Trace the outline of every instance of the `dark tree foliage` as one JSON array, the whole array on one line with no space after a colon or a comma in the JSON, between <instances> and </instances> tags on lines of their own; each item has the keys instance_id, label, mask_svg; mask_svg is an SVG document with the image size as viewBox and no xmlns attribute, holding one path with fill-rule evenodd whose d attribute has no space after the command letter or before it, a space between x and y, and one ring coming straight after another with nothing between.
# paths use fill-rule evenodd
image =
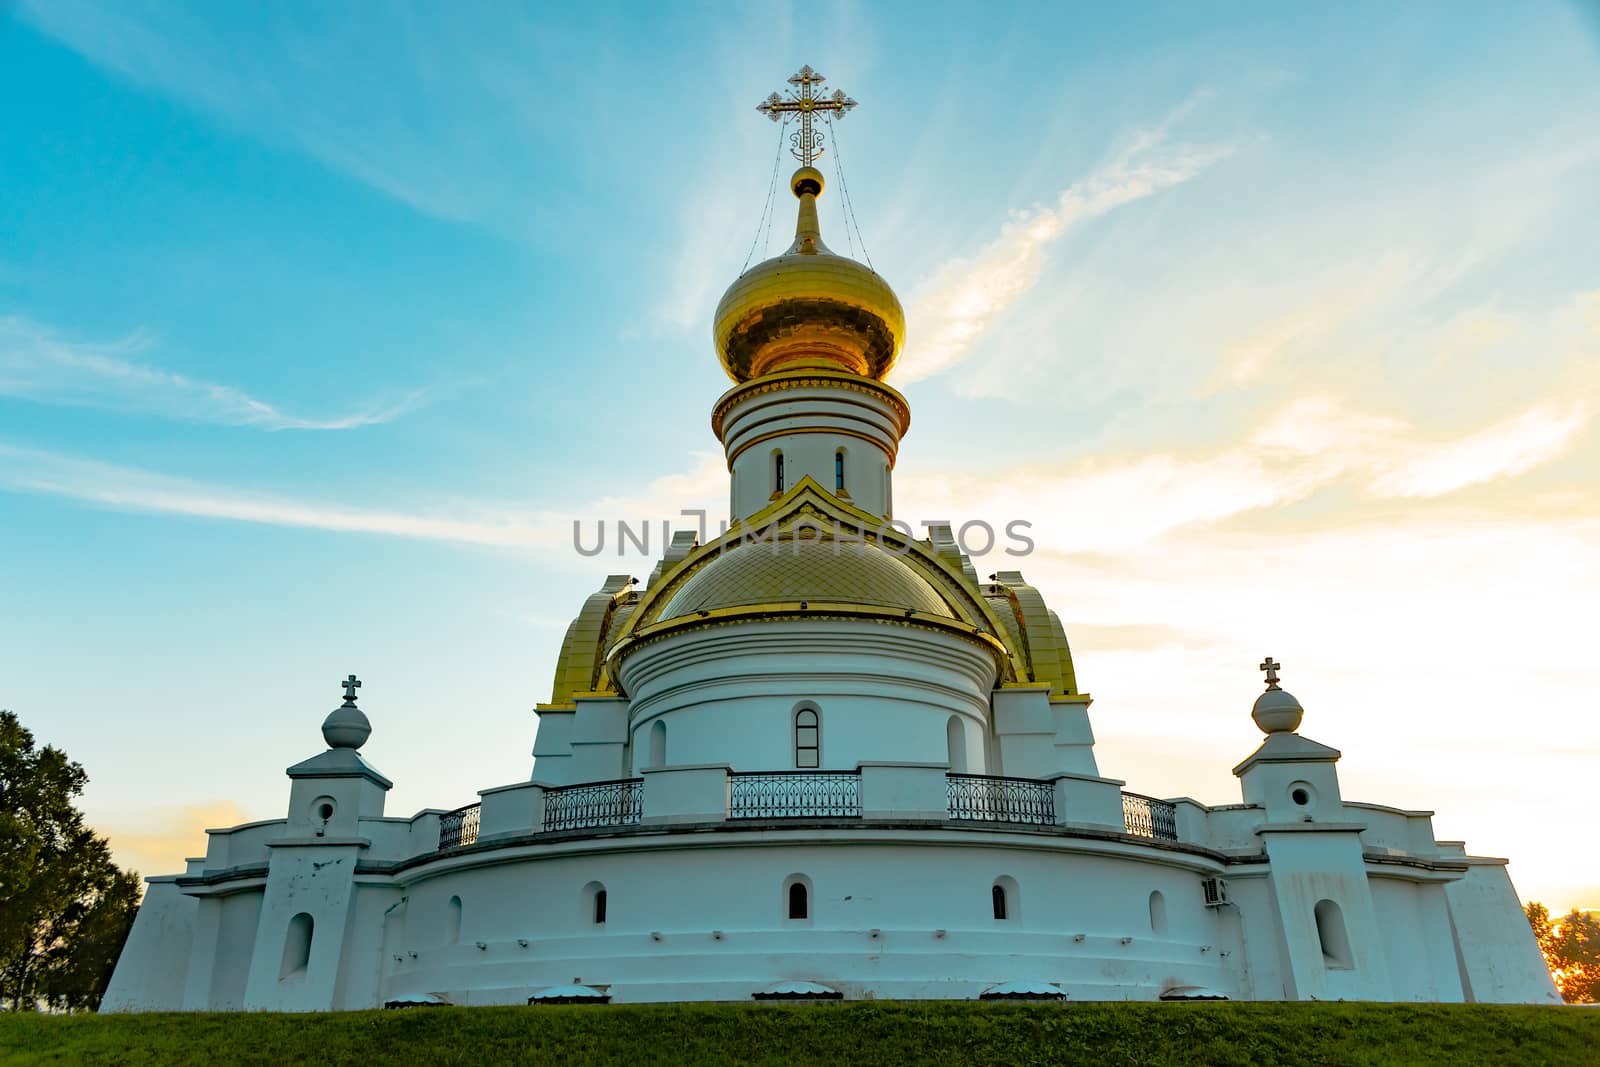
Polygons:
<instances>
[{"instance_id":1,"label":"dark tree foliage","mask_svg":"<svg viewBox=\"0 0 1600 1067\"><path fill-rule=\"evenodd\" d=\"M1531 902L1525 909L1542 953L1563 999L1569 1003L1595 1003L1600 1000L1600 919L1575 909L1558 921L1553 921L1546 907L1538 902Z\"/></svg>"},{"instance_id":2,"label":"dark tree foliage","mask_svg":"<svg viewBox=\"0 0 1600 1067\"><path fill-rule=\"evenodd\" d=\"M141 893L138 875L120 870L112 863L107 842L86 826L74 803L88 780L83 768L54 747L35 748L34 738L11 711L0 710L0 1001L14 1010L83 1010L97 1007L133 921Z\"/></svg>"}]
</instances>

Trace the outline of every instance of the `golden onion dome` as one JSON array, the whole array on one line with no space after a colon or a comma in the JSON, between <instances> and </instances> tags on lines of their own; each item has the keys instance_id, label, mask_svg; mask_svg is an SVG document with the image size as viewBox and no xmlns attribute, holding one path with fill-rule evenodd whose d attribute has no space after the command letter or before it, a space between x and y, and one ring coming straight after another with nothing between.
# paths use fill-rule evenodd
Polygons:
<instances>
[{"instance_id":1,"label":"golden onion dome","mask_svg":"<svg viewBox=\"0 0 1600 1067\"><path fill-rule=\"evenodd\" d=\"M715 313L713 333L719 356L730 377L741 383L772 372L813 369L838 370L882 380L896 362L905 338L905 314L895 292L874 270L852 259L832 253L821 240L816 203L823 190L823 175L813 167L803 166L792 175L791 188L799 203L795 241L787 251L746 271L727 289Z\"/></svg>"},{"instance_id":2,"label":"golden onion dome","mask_svg":"<svg viewBox=\"0 0 1600 1067\"><path fill-rule=\"evenodd\" d=\"M914 611L946 619L955 617L934 586L898 557L872 544L818 539L745 544L731 549L706 563L674 592L656 616L662 621L719 609L799 602L848 604Z\"/></svg>"}]
</instances>

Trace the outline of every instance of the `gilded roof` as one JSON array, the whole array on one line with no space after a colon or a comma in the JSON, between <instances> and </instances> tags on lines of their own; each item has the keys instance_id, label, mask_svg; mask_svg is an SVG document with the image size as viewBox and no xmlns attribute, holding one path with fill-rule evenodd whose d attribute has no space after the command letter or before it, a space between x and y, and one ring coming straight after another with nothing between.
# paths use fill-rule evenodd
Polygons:
<instances>
[{"instance_id":1,"label":"gilded roof","mask_svg":"<svg viewBox=\"0 0 1600 1067\"><path fill-rule=\"evenodd\" d=\"M821 240L815 200L821 192L820 175L808 167L796 173L792 189L800 200L795 242L787 251L746 271L727 289L714 315L713 339L725 369L737 383L772 373L795 370L837 370L881 380L895 363L905 338L905 312L891 287L871 268L850 258L832 253Z\"/></svg>"},{"instance_id":2,"label":"gilded roof","mask_svg":"<svg viewBox=\"0 0 1600 1067\"><path fill-rule=\"evenodd\" d=\"M873 545L819 538L743 544L731 549L700 568L671 597L657 617L664 620L716 609L808 600L910 610L954 620L954 614L933 586L912 568L883 549Z\"/></svg>"}]
</instances>

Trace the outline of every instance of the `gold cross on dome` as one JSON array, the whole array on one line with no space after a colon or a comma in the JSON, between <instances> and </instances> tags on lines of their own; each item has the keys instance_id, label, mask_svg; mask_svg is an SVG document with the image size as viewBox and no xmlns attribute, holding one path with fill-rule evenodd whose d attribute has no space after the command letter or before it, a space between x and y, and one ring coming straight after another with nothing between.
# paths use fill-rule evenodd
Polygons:
<instances>
[{"instance_id":1,"label":"gold cross on dome","mask_svg":"<svg viewBox=\"0 0 1600 1067\"><path fill-rule=\"evenodd\" d=\"M345 700L352 703L357 697L356 690L362 686L361 681L352 673L345 681L341 683L345 689Z\"/></svg>"},{"instance_id":2,"label":"gold cross on dome","mask_svg":"<svg viewBox=\"0 0 1600 1067\"><path fill-rule=\"evenodd\" d=\"M839 89L830 96L820 96L815 92L827 79L806 65L787 81L798 88L784 95L774 92L757 108L775 123L797 113L800 117L800 129L791 136L792 154L807 167L822 153L822 135L814 126L813 115L841 118L858 104Z\"/></svg>"},{"instance_id":3,"label":"gold cross on dome","mask_svg":"<svg viewBox=\"0 0 1600 1067\"><path fill-rule=\"evenodd\" d=\"M1268 656L1258 669L1267 672L1266 677L1269 688L1278 688L1279 677L1278 672L1283 665L1275 661L1272 657Z\"/></svg>"}]
</instances>

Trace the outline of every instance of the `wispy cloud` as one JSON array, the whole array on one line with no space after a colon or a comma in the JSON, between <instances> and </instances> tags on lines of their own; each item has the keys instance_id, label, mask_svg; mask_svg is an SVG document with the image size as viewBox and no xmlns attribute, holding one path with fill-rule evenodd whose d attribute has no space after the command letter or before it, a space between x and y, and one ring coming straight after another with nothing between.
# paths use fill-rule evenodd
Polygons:
<instances>
[{"instance_id":1,"label":"wispy cloud","mask_svg":"<svg viewBox=\"0 0 1600 1067\"><path fill-rule=\"evenodd\" d=\"M1216 525L1235 516L1296 503L1340 482L1370 497L1438 497L1469 486L1522 474L1569 453L1592 421L1592 409L1585 404L1538 406L1452 440L1429 442L1414 426L1399 418L1355 411L1333 398L1315 395L1288 404L1235 444L1207 453L1169 451L1086 461L1063 471L1026 467L988 472L929 472L903 477L896 486L902 512L925 515L974 514L995 523L1023 517L1034 523L1036 534L1074 551L1115 552L1157 540L1176 530Z\"/></svg>"},{"instance_id":2,"label":"wispy cloud","mask_svg":"<svg viewBox=\"0 0 1600 1067\"><path fill-rule=\"evenodd\" d=\"M1235 444L1204 455L1171 451L1082 462L1063 472L1025 467L985 472L931 471L902 475L897 492L904 515L971 515L1001 522L1024 517L1077 551L1106 551L1154 541L1175 530L1216 524L1245 513L1292 504L1342 480L1372 497L1438 497L1475 484L1514 477L1568 454L1594 420L1588 403L1542 404L1453 439L1429 441L1405 420L1353 410L1331 398L1313 396L1288 404ZM0 443L0 489L52 494L107 508L499 547L547 549L570 546L574 518L585 524L585 544L592 544L598 520L688 529L696 524L681 509L704 508L715 530L728 474L720 454L700 454L691 469L658 477L636 491L579 502L571 511L449 501L429 512L354 507L202 482L65 454Z\"/></svg>"},{"instance_id":3,"label":"wispy cloud","mask_svg":"<svg viewBox=\"0 0 1600 1067\"><path fill-rule=\"evenodd\" d=\"M1582 400L1574 403L1542 405L1485 428L1462 439L1436 446L1414 448L1413 453L1374 480L1372 490L1380 496L1421 497L1438 496L1464 487L1519 475L1565 454L1591 421L1591 408Z\"/></svg>"},{"instance_id":4,"label":"wispy cloud","mask_svg":"<svg viewBox=\"0 0 1600 1067\"><path fill-rule=\"evenodd\" d=\"M972 258L949 262L914 297L909 318L916 339L897 369L897 382L912 383L952 367L964 359L983 334L1039 281L1048 249L1076 225L1190 180L1231 152L1230 146L1172 144L1171 129L1194 104L1190 101L1157 127L1136 132L1125 146L1087 176L1061 192L1055 204L1016 213L995 239Z\"/></svg>"},{"instance_id":5,"label":"wispy cloud","mask_svg":"<svg viewBox=\"0 0 1600 1067\"><path fill-rule=\"evenodd\" d=\"M354 411L322 418L292 414L233 387L177 374L134 359L154 347L152 338L142 330L108 343L68 341L46 326L18 316L0 316L0 394L44 403L95 407L226 425L248 426L271 430L341 430L388 422L414 409L424 400L421 390L374 401Z\"/></svg>"},{"instance_id":6,"label":"wispy cloud","mask_svg":"<svg viewBox=\"0 0 1600 1067\"><path fill-rule=\"evenodd\" d=\"M694 527L696 522L679 514L683 507L707 508L715 530L717 501L725 492L727 472L721 455L704 453L689 471L667 475L647 483L638 492L578 503L570 512L456 500L442 501L436 509L406 512L343 505L209 483L63 454L0 443L0 490L49 494L111 509L507 548L558 550L572 546L574 519L584 522L584 544L593 544L597 521L607 523L609 552L617 543L614 523L625 520L637 532L647 523L656 534L665 520L678 530Z\"/></svg>"},{"instance_id":7,"label":"wispy cloud","mask_svg":"<svg viewBox=\"0 0 1600 1067\"><path fill-rule=\"evenodd\" d=\"M1344 266L1316 279L1315 291L1283 311L1252 324L1244 335L1220 344L1220 365L1213 381L1199 391L1209 394L1260 381L1303 353L1325 351L1340 331L1374 309L1392 302L1396 294L1404 292L1424 271L1417 257L1393 249L1372 260ZM1265 294L1252 293L1258 301Z\"/></svg>"},{"instance_id":8,"label":"wispy cloud","mask_svg":"<svg viewBox=\"0 0 1600 1067\"><path fill-rule=\"evenodd\" d=\"M482 515L462 519L459 507L436 515L355 508L233 488L57 453L0 444L0 488L60 496L107 508L356 533L365 533L503 547L549 544L556 524L537 515L486 509Z\"/></svg>"}]
</instances>

